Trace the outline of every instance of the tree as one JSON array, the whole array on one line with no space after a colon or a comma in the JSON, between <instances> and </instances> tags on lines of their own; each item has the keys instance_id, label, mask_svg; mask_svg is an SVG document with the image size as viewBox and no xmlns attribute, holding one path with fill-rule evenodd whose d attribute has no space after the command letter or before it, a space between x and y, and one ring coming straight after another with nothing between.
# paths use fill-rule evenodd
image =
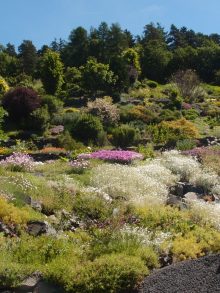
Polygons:
<instances>
[{"instance_id":1,"label":"tree","mask_svg":"<svg viewBox=\"0 0 220 293\"><path fill-rule=\"evenodd\" d=\"M108 57L109 61L112 57L120 55L125 49L129 48L129 44L130 40L129 40L127 32L125 33L121 28L119 24L115 23L113 24L112 24L109 30L106 47L106 53Z\"/></svg>"},{"instance_id":2,"label":"tree","mask_svg":"<svg viewBox=\"0 0 220 293\"><path fill-rule=\"evenodd\" d=\"M66 66L75 67L73 66L78 67L84 64L86 61L88 57L88 34L86 30L82 27L78 27L71 32L69 37L69 41L65 47L63 48L61 56Z\"/></svg>"},{"instance_id":3,"label":"tree","mask_svg":"<svg viewBox=\"0 0 220 293\"><path fill-rule=\"evenodd\" d=\"M98 62L104 63L108 63L107 62L109 58L107 52L107 44L109 32L109 28L107 24L108 23L103 22L99 25L98 29L95 28L91 28L90 32L89 41L89 55L94 57L96 58Z\"/></svg>"},{"instance_id":4,"label":"tree","mask_svg":"<svg viewBox=\"0 0 220 293\"><path fill-rule=\"evenodd\" d=\"M7 92L3 98L2 104L4 108L9 114L10 119L19 122L29 117L32 112L39 108L41 104L41 100L37 93L33 90L29 88L22 87L18 87L18 88L10 90L11 91Z\"/></svg>"},{"instance_id":5,"label":"tree","mask_svg":"<svg viewBox=\"0 0 220 293\"><path fill-rule=\"evenodd\" d=\"M168 48L166 41L166 37L167 35L163 28L158 24L151 23L146 25L144 29L144 35L141 41L142 47L142 54L141 58L142 70L142 77L147 77L147 78L155 80L159 82L164 82L166 77L167 71L167 67L172 55Z\"/></svg>"},{"instance_id":6,"label":"tree","mask_svg":"<svg viewBox=\"0 0 220 293\"><path fill-rule=\"evenodd\" d=\"M103 93L108 93L113 85L114 85L116 81L116 77L115 77L113 72L109 69L109 65L105 64L99 63L94 58L90 58L85 65L80 68L82 75L82 83L85 90L89 93L93 95L96 95L98 91L105 92Z\"/></svg>"},{"instance_id":7,"label":"tree","mask_svg":"<svg viewBox=\"0 0 220 293\"><path fill-rule=\"evenodd\" d=\"M21 63L21 68L23 72L29 75L33 76L36 68L37 60L37 52L36 48L30 40L24 40L20 46L18 48L20 61Z\"/></svg>"},{"instance_id":8,"label":"tree","mask_svg":"<svg viewBox=\"0 0 220 293\"><path fill-rule=\"evenodd\" d=\"M0 97L4 95L9 89L9 87L7 83L4 78L3 79L0 75Z\"/></svg>"},{"instance_id":9,"label":"tree","mask_svg":"<svg viewBox=\"0 0 220 293\"><path fill-rule=\"evenodd\" d=\"M13 57L17 57L17 52L16 54L15 46L13 44L9 43L6 45L5 51L7 54Z\"/></svg>"},{"instance_id":10,"label":"tree","mask_svg":"<svg viewBox=\"0 0 220 293\"><path fill-rule=\"evenodd\" d=\"M172 56L171 60L170 60L168 68L168 71L171 75L173 72L177 72L179 70L195 69L196 67L197 60L198 50L190 46L186 46L188 47L180 47L174 50Z\"/></svg>"},{"instance_id":11,"label":"tree","mask_svg":"<svg viewBox=\"0 0 220 293\"><path fill-rule=\"evenodd\" d=\"M134 49L132 48L130 48L122 52L123 59L124 59L127 65L128 69L128 73L130 81L130 83L134 83L137 79L139 74L141 73L141 69L140 65L139 56L138 52Z\"/></svg>"},{"instance_id":12,"label":"tree","mask_svg":"<svg viewBox=\"0 0 220 293\"><path fill-rule=\"evenodd\" d=\"M153 80L160 82L164 82L166 77L167 77L168 71L167 72L168 65L172 57L172 53L168 51L167 47L163 44L160 44L154 41L149 41L143 50L142 57L142 77L146 77Z\"/></svg>"},{"instance_id":13,"label":"tree","mask_svg":"<svg viewBox=\"0 0 220 293\"><path fill-rule=\"evenodd\" d=\"M13 57L8 54L4 52L0 52L0 75L4 77L13 77L17 75L18 71L18 61L16 57Z\"/></svg>"},{"instance_id":14,"label":"tree","mask_svg":"<svg viewBox=\"0 0 220 293\"><path fill-rule=\"evenodd\" d=\"M78 68L74 67L68 67L66 70L64 78L65 84L65 90L68 97L71 97L79 95L79 97L82 93L82 76L81 72Z\"/></svg>"},{"instance_id":15,"label":"tree","mask_svg":"<svg viewBox=\"0 0 220 293\"><path fill-rule=\"evenodd\" d=\"M64 78L63 69L63 64L61 61L59 53L55 52L51 50L47 50L44 54L41 61L41 77L43 85L47 94L55 95L55 94L59 92L63 83L63 76Z\"/></svg>"}]
</instances>

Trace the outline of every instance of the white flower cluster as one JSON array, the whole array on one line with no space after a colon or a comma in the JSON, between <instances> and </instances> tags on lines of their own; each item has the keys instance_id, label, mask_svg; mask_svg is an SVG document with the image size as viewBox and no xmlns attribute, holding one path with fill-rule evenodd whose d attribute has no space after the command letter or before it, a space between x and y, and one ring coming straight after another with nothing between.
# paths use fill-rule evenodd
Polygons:
<instances>
[{"instance_id":1,"label":"white flower cluster","mask_svg":"<svg viewBox=\"0 0 220 293\"><path fill-rule=\"evenodd\" d=\"M220 183L218 175L213 173L208 173L208 171L202 170L198 170L194 177L190 178L190 182L196 186L198 186L202 187L205 192L207 193L211 191L211 190L216 188L214 187L219 183Z\"/></svg>"},{"instance_id":2,"label":"white flower cluster","mask_svg":"<svg viewBox=\"0 0 220 293\"><path fill-rule=\"evenodd\" d=\"M166 201L168 194L168 187L164 184L163 175L162 173L158 178L155 178L156 172L152 172L153 176L146 174L146 167L138 167L128 166L116 164L102 164L93 169L92 184L95 187L99 188L113 198L122 198L133 201L139 200L146 199L151 202L162 203Z\"/></svg>"},{"instance_id":3,"label":"white flower cluster","mask_svg":"<svg viewBox=\"0 0 220 293\"><path fill-rule=\"evenodd\" d=\"M147 163L143 165L137 167L138 172L139 172L145 176L150 177L161 182L163 184L170 186L174 184L179 180L179 176L174 174L172 174L171 170L162 165L161 164L159 160L155 159L149 163Z\"/></svg>"},{"instance_id":4,"label":"white flower cluster","mask_svg":"<svg viewBox=\"0 0 220 293\"><path fill-rule=\"evenodd\" d=\"M191 213L196 217L207 223L214 225L219 231L220 229L220 204L210 203L202 201L194 201L192 202L191 203Z\"/></svg>"},{"instance_id":5,"label":"white flower cluster","mask_svg":"<svg viewBox=\"0 0 220 293\"><path fill-rule=\"evenodd\" d=\"M152 233L148 228L141 227L128 225L129 224L125 224L121 230L121 233L127 235L132 235L136 237L143 245L149 246L160 247L161 244L166 240L172 237L172 235L170 232L166 232L158 231L156 233Z\"/></svg>"},{"instance_id":6,"label":"white flower cluster","mask_svg":"<svg viewBox=\"0 0 220 293\"><path fill-rule=\"evenodd\" d=\"M99 196L101 198L109 202L112 202L112 199L109 195L99 188L88 186L89 187L82 188L82 192L86 194Z\"/></svg>"},{"instance_id":7,"label":"white flower cluster","mask_svg":"<svg viewBox=\"0 0 220 293\"><path fill-rule=\"evenodd\" d=\"M27 192L31 190L37 189L37 187L31 182L26 178L25 178L23 174L22 173L20 174L16 174L16 176L10 175L12 176L1 176L1 181L3 182L7 182L5 183L10 184L14 185L19 188L23 191Z\"/></svg>"},{"instance_id":8,"label":"white flower cluster","mask_svg":"<svg viewBox=\"0 0 220 293\"><path fill-rule=\"evenodd\" d=\"M195 176L200 168L200 164L195 159L181 155L178 151L171 151L167 152L164 152L160 160L163 165L167 168L172 171L172 173L176 174L180 176L180 180L184 181L186 180L187 181L194 176Z\"/></svg>"}]
</instances>

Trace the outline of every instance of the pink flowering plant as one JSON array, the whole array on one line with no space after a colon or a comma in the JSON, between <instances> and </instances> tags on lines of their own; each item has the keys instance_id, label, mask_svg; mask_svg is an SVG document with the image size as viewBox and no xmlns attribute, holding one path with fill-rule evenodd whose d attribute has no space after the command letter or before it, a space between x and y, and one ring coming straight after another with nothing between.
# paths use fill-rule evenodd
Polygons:
<instances>
[{"instance_id":1,"label":"pink flowering plant","mask_svg":"<svg viewBox=\"0 0 220 293\"><path fill-rule=\"evenodd\" d=\"M211 156L211 155L215 156L219 156L220 154L220 149L216 149L207 147L197 147L190 150L184 151L182 153L186 155L189 155L194 157L201 158L203 156Z\"/></svg>"},{"instance_id":2,"label":"pink flowering plant","mask_svg":"<svg viewBox=\"0 0 220 293\"><path fill-rule=\"evenodd\" d=\"M101 150L88 154L82 154L78 156L78 158L89 159L98 159L110 162L123 163L128 164L132 162L133 160L138 159L142 159L143 157L142 155L138 153L133 151L117 150Z\"/></svg>"},{"instance_id":3,"label":"pink flowering plant","mask_svg":"<svg viewBox=\"0 0 220 293\"><path fill-rule=\"evenodd\" d=\"M84 173L84 171L88 169L90 165L88 161L88 160L83 159L79 158L79 159L74 160L69 163L69 164L72 168L72 171L75 173L80 174Z\"/></svg>"},{"instance_id":4,"label":"pink flowering plant","mask_svg":"<svg viewBox=\"0 0 220 293\"><path fill-rule=\"evenodd\" d=\"M0 161L0 165L3 166L12 171L18 171L16 172L25 171L31 171L34 165L34 161L32 157L25 153L18 152L14 152L14 153L5 159Z\"/></svg>"}]
</instances>

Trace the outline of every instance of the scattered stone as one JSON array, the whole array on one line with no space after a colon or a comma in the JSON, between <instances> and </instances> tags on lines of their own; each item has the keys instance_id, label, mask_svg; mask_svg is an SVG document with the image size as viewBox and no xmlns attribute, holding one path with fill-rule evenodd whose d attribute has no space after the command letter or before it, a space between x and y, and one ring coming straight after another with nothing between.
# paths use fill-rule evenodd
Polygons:
<instances>
[{"instance_id":1,"label":"scattered stone","mask_svg":"<svg viewBox=\"0 0 220 293\"><path fill-rule=\"evenodd\" d=\"M15 237L17 236L16 233L15 233L13 228L9 227L6 225L1 221L0 222L0 233L2 233L6 236Z\"/></svg>"},{"instance_id":2,"label":"scattered stone","mask_svg":"<svg viewBox=\"0 0 220 293\"><path fill-rule=\"evenodd\" d=\"M80 221L78 217L73 214L72 214L68 212L64 209L62 211L57 213L56 216L59 221L59 228L62 230L66 231L70 231L74 232L77 228L82 228L86 225L81 221Z\"/></svg>"},{"instance_id":3,"label":"scattered stone","mask_svg":"<svg viewBox=\"0 0 220 293\"><path fill-rule=\"evenodd\" d=\"M175 206L179 206L182 202L180 198L172 194L170 194L167 200L166 204L168 205Z\"/></svg>"},{"instance_id":4,"label":"scattered stone","mask_svg":"<svg viewBox=\"0 0 220 293\"><path fill-rule=\"evenodd\" d=\"M42 211L42 203L33 199L32 197L28 196L26 196L25 200L24 198L25 203L26 203L31 206L34 210L36 210L40 212Z\"/></svg>"},{"instance_id":5,"label":"scattered stone","mask_svg":"<svg viewBox=\"0 0 220 293\"><path fill-rule=\"evenodd\" d=\"M160 260L161 267L164 267L172 264L173 261L172 256L173 255L165 253L163 254L159 257L159 262Z\"/></svg>"},{"instance_id":6,"label":"scattered stone","mask_svg":"<svg viewBox=\"0 0 220 293\"><path fill-rule=\"evenodd\" d=\"M42 278L41 274L38 272L36 272L34 273L30 276L26 278L15 292L17 293L18 292L33 292L34 289Z\"/></svg>"},{"instance_id":7,"label":"scattered stone","mask_svg":"<svg viewBox=\"0 0 220 293\"><path fill-rule=\"evenodd\" d=\"M52 235L56 235L56 231L48 222L44 221L39 221L35 220L37 221L29 221L27 224L27 232L31 235L35 236L39 236L43 234Z\"/></svg>"}]
</instances>

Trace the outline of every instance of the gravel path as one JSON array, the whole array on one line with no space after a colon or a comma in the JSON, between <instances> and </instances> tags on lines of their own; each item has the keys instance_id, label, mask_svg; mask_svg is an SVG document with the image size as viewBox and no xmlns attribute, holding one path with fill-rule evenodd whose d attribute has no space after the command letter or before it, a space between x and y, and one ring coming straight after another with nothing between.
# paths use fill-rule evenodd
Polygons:
<instances>
[{"instance_id":1,"label":"gravel path","mask_svg":"<svg viewBox=\"0 0 220 293\"><path fill-rule=\"evenodd\" d=\"M156 271L144 280L142 287L139 291L139 293L220 293L220 254L216 255L207 256L194 260L186 261L169 266Z\"/></svg>"}]
</instances>

